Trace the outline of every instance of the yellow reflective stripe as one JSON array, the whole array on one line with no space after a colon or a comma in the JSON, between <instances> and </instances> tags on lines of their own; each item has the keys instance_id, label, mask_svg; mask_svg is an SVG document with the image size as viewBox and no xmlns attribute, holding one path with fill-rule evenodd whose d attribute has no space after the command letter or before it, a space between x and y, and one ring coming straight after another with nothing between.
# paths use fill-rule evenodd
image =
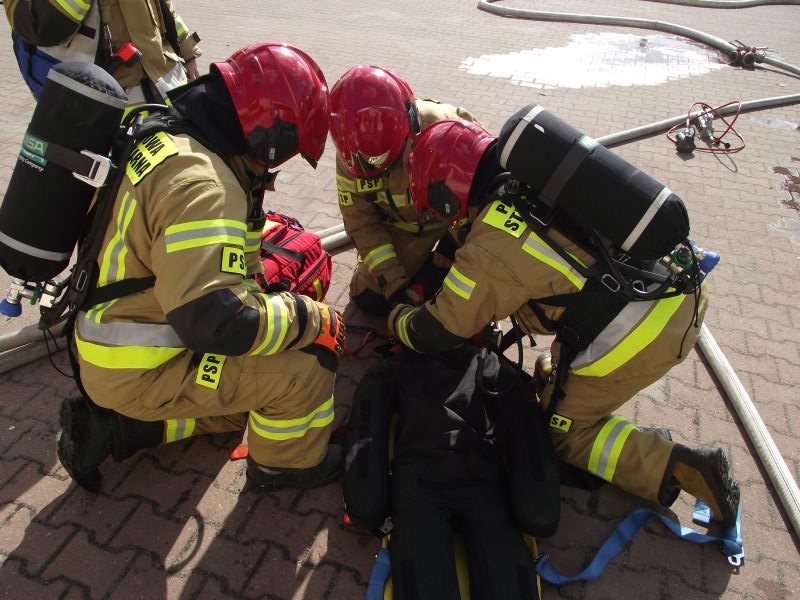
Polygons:
<instances>
[{"instance_id":1,"label":"yellow reflective stripe","mask_svg":"<svg viewBox=\"0 0 800 600\"><path fill-rule=\"evenodd\" d=\"M334 399L332 395L330 398L310 413L302 417L293 419L270 419L253 411L249 412L249 420L250 432L270 440L285 440L304 436L310 429L325 427L334 420Z\"/></svg>"},{"instance_id":2,"label":"yellow reflective stripe","mask_svg":"<svg viewBox=\"0 0 800 600\"><path fill-rule=\"evenodd\" d=\"M395 332L397 336L404 345L414 350L414 347L410 341L408 333L408 324L409 320L417 311L417 309L412 309L405 312L395 321Z\"/></svg>"},{"instance_id":3,"label":"yellow reflective stripe","mask_svg":"<svg viewBox=\"0 0 800 600\"><path fill-rule=\"evenodd\" d=\"M392 226L398 229L412 233L419 233L422 228L418 223L404 222L399 221L391 223L391 227Z\"/></svg>"},{"instance_id":4,"label":"yellow reflective stripe","mask_svg":"<svg viewBox=\"0 0 800 600\"><path fill-rule=\"evenodd\" d=\"M259 251L261 246L262 236L261 232L257 231L247 231L245 238L245 252L249 253Z\"/></svg>"},{"instance_id":5,"label":"yellow reflective stripe","mask_svg":"<svg viewBox=\"0 0 800 600\"><path fill-rule=\"evenodd\" d=\"M356 187L355 180L339 174L336 175L337 185L337 190L341 192L347 192L356 193Z\"/></svg>"},{"instance_id":6,"label":"yellow reflective stripe","mask_svg":"<svg viewBox=\"0 0 800 600\"><path fill-rule=\"evenodd\" d=\"M586 279L576 271L538 235L531 231L524 243L522 249L527 253L543 263L556 270L569 280L578 290L582 290L585 283Z\"/></svg>"},{"instance_id":7,"label":"yellow reflective stripe","mask_svg":"<svg viewBox=\"0 0 800 600\"><path fill-rule=\"evenodd\" d=\"M246 225L239 221L227 219L214 219L189 222L170 226L166 230L165 234L166 250L169 253L194 248L219 244L234 244L240 247L244 248L247 231Z\"/></svg>"},{"instance_id":8,"label":"yellow reflective stripe","mask_svg":"<svg viewBox=\"0 0 800 600\"><path fill-rule=\"evenodd\" d=\"M588 467L588 471L607 481L612 481L621 452L627 438L631 432L637 429L634 425L628 422L622 417L613 417L607 421L596 438L591 451Z\"/></svg>"},{"instance_id":9,"label":"yellow reflective stripe","mask_svg":"<svg viewBox=\"0 0 800 600\"><path fill-rule=\"evenodd\" d=\"M96 323L100 323L103 315L108 309L116 303L120 299L113 299L113 300L100 304L96 305L90 309L86 313L86 318Z\"/></svg>"},{"instance_id":10,"label":"yellow reflective stripe","mask_svg":"<svg viewBox=\"0 0 800 600\"><path fill-rule=\"evenodd\" d=\"M165 421L165 443L169 443L185 439L192 436L195 429L196 421L193 417L188 419L170 419Z\"/></svg>"},{"instance_id":11,"label":"yellow reflective stripe","mask_svg":"<svg viewBox=\"0 0 800 600\"><path fill-rule=\"evenodd\" d=\"M90 2L79 0L56 0L57 4L74 20L79 23L82 22L88 11L92 3Z\"/></svg>"},{"instance_id":12,"label":"yellow reflective stripe","mask_svg":"<svg viewBox=\"0 0 800 600\"><path fill-rule=\"evenodd\" d=\"M316 278L311 282L315 292L315 299L321 301L324 295L324 291L321 279L320 278Z\"/></svg>"},{"instance_id":13,"label":"yellow reflective stripe","mask_svg":"<svg viewBox=\"0 0 800 600\"><path fill-rule=\"evenodd\" d=\"M121 347L105 346L85 341L76 334L75 339L77 348L80 355L86 362L98 367L110 369L142 369L147 370L159 367L185 350L183 348L127 346Z\"/></svg>"},{"instance_id":14,"label":"yellow reflective stripe","mask_svg":"<svg viewBox=\"0 0 800 600\"><path fill-rule=\"evenodd\" d=\"M387 260L397 257L393 244L386 244L376 248L367 254L363 259L364 264L365 264L370 272L371 272L379 265Z\"/></svg>"},{"instance_id":15,"label":"yellow reflective stripe","mask_svg":"<svg viewBox=\"0 0 800 600\"><path fill-rule=\"evenodd\" d=\"M137 200L126 192L120 205L116 221L116 230L105 249L101 261L98 278L98 286L125 279L125 258L127 254L127 248L124 241L125 235L137 206Z\"/></svg>"},{"instance_id":16,"label":"yellow reflective stripe","mask_svg":"<svg viewBox=\"0 0 800 600\"><path fill-rule=\"evenodd\" d=\"M288 310L280 295L272 295L260 294L265 300L265 305L266 321L263 340L250 354L253 355L268 355L276 353L279 350L288 330L288 323L289 319Z\"/></svg>"},{"instance_id":17,"label":"yellow reflective stripe","mask_svg":"<svg viewBox=\"0 0 800 600\"><path fill-rule=\"evenodd\" d=\"M178 35L179 39L183 40L186 36L188 32L186 25L180 15L176 15L174 20L176 27L176 31Z\"/></svg>"},{"instance_id":18,"label":"yellow reflective stripe","mask_svg":"<svg viewBox=\"0 0 800 600\"><path fill-rule=\"evenodd\" d=\"M644 320L629 333L621 343L608 353L591 364L572 371L577 375L593 377L602 377L614 371L626 363L657 338L671 318L677 311L684 300L691 296L679 295L658 301Z\"/></svg>"},{"instance_id":19,"label":"yellow reflective stripe","mask_svg":"<svg viewBox=\"0 0 800 600\"><path fill-rule=\"evenodd\" d=\"M444 281L444 285L456 294L464 299L469 300L474 290L476 283L472 280L464 275L453 265L450 269Z\"/></svg>"}]
</instances>

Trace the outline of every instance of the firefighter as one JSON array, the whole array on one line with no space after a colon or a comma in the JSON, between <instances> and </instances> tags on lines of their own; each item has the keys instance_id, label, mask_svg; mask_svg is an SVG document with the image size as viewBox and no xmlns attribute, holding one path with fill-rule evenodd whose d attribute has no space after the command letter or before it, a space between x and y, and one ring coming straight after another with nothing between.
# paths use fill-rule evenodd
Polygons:
<instances>
[{"instance_id":1,"label":"firefighter","mask_svg":"<svg viewBox=\"0 0 800 600\"><path fill-rule=\"evenodd\" d=\"M50 0L10 0L3 5L12 31L12 38L22 75L37 99L50 65L62 61L94 62L112 73L125 90L131 104L165 101L167 91L197 77L198 73L196 59L200 54L198 34L189 31L170 0L139 0L122 2L109 0L86 1ZM142 55L125 55L130 64L123 63L114 55L131 41Z\"/></svg>"},{"instance_id":2,"label":"firefighter","mask_svg":"<svg viewBox=\"0 0 800 600\"><path fill-rule=\"evenodd\" d=\"M85 398L67 398L61 405L62 432L58 445L59 460L78 485L97 492L101 482L100 465L109 455L120 461L143 449L203 434L248 430L247 478L265 488L318 486L334 478L341 469L341 446L329 445L334 412L333 383L345 339L342 317L329 306L289 292L265 294L250 276L263 268L258 257L264 214L261 206L264 189L272 189L273 169L299 153L314 167L322 154L329 124L329 96L324 75L312 59L296 47L266 41L243 48L224 61L213 63L209 73L169 94L174 107L187 122L191 134L155 133L140 140L128 160L98 257L98 279L94 299L113 284L135 286L144 280L151 286L107 302L90 302L77 315L73 336Z\"/></svg>"},{"instance_id":3,"label":"firefighter","mask_svg":"<svg viewBox=\"0 0 800 600\"><path fill-rule=\"evenodd\" d=\"M407 163L408 153L420 131L433 122L448 118L474 119L465 109L431 100L415 99L409 84L398 73L386 68L362 64L347 70L331 89L331 134L337 154L336 177L339 205L345 228L358 250L359 260L350 284L350 297L361 309L371 314L387 315L393 299L400 298L415 305L437 288L449 264L448 256L453 252L446 249L444 239L433 255L432 250L448 231L449 223L435 222L421 227L407 194L408 182Z\"/></svg>"},{"instance_id":4,"label":"firefighter","mask_svg":"<svg viewBox=\"0 0 800 600\"><path fill-rule=\"evenodd\" d=\"M198 74L196 59L201 54L198 44L200 39L196 32L190 32L182 18L176 13L171 0L139 0L135 2L117 2L113 0L98 0L101 20L106 30L104 54L109 56L118 51L128 42L132 42L142 54L139 60L130 65L118 65L112 73L126 91L130 103L153 102L161 103L166 99L168 91L196 78Z\"/></svg>"},{"instance_id":5,"label":"firefighter","mask_svg":"<svg viewBox=\"0 0 800 600\"><path fill-rule=\"evenodd\" d=\"M565 223L563 227L548 226L544 235L536 232L509 205L498 199L503 189L495 177L500 173L496 138L477 125L453 120L433 124L418 139L409 161L412 200L422 222L432 219L456 220L471 216L471 228L435 298L420 307L398 304L389 315L389 330L406 346L424 354L458 346L492 322L512 316L524 333L553 335L565 308L537 300L579 292L586 281L564 257L564 251L588 267L596 261ZM595 339L591 347L572 362L558 402L551 408L560 353L564 347L557 337L536 368L542 380L541 399L543 411L551 413L548 426L559 459L640 497L669 507L682 489L709 505L722 525L731 525L738 518L739 486L731 478L723 449L703 446L689 447L672 441L657 431L644 431L612 412L683 360L697 339L708 301L702 287L694 294L683 294L670 298L629 303Z\"/></svg>"}]
</instances>

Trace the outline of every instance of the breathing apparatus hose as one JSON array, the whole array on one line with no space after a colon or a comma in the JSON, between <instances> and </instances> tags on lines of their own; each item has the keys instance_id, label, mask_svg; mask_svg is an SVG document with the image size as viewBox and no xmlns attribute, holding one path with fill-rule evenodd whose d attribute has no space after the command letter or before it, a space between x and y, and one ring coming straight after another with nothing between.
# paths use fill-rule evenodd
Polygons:
<instances>
[{"instance_id":1,"label":"breathing apparatus hose","mask_svg":"<svg viewBox=\"0 0 800 600\"><path fill-rule=\"evenodd\" d=\"M795 536L800 539L800 490L750 397L704 323L698 338L697 346L724 390L727 400L736 412L761 463L768 475L785 512L794 529ZM477 8L501 16L536 20L595 24L652 29L684 36L709 45L728 55L738 48L728 42L699 31L668 23L644 19L581 14L542 12L495 6L496 0L479 0ZM599 143L609 148L663 132L673 126L686 120L686 114L640 127L597 138ZM745 102L741 102L741 112L800 103L800 93ZM765 57L762 62L800 76L800 67ZM676 3L698 6L707 6L710 2L691 0ZM800 0L791 1L763 2L763 4L800 4ZM737 110L737 106L731 106L726 110L721 110L720 114L729 114ZM736 4L727 0L723 4ZM654 0L669 2L673 0Z\"/></svg>"}]
</instances>

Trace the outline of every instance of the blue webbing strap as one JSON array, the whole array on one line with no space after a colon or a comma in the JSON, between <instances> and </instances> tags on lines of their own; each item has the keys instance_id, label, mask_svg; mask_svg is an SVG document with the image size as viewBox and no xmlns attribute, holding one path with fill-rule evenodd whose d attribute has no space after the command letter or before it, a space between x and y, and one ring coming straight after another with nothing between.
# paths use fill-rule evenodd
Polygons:
<instances>
[{"instance_id":1,"label":"blue webbing strap","mask_svg":"<svg viewBox=\"0 0 800 600\"><path fill-rule=\"evenodd\" d=\"M365 600L384 600L384 587L386 582L390 576L390 564L389 553L386 548L380 548L376 555L375 565L371 574L365 598Z\"/></svg>"},{"instance_id":2,"label":"blue webbing strap","mask_svg":"<svg viewBox=\"0 0 800 600\"><path fill-rule=\"evenodd\" d=\"M600 575L608 563L618 555L649 518L656 516L674 534L683 539L700 544L719 542L730 564L740 567L744 555L741 532L741 506L735 524L725 529L720 537L703 534L693 529L681 525L677 521L651 509L645 508L634 510L623 520L601 546L597 553L588 566L579 574L572 576L563 576L552 566L549 556L544 554L537 559L536 570L543 579L552 584L557 585L579 581L593 580ZM706 525L710 522L710 509L700 501L696 501L693 519L701 524Z\"/></svg>"}]
</instances>

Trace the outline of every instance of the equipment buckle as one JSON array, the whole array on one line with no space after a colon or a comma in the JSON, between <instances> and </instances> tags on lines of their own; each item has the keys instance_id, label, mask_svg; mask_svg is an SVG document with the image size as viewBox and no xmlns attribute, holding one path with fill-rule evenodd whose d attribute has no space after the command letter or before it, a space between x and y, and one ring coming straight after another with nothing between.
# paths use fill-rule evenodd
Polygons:
<instances>
[{"instance_id":1,"label":"equipment buckle","mask_svg":"<svg viewBox=\"0 0 800 600\"><path fill-rule=\"evenodd\" d=\"M619 292L622 286L618 280L608 273L604 273L600 279L601 283L607 287L611 292L615 293Z\"/></svg>"},{"instance_id":2,"label":"equipment buckle","mask_svg":"<svg viewBox=\"0 0 800 600\"><path fill-rule=\"evenodd\" d=\"M95 153L87 150L81 150L80 153L92 159L94 162L90 168L87 175L80 174L76 172L72 172L74 176L85 183L96 188L100 188L105 182L111 169L112 165L110 158Z\"/></svg>"}]
</instances>

